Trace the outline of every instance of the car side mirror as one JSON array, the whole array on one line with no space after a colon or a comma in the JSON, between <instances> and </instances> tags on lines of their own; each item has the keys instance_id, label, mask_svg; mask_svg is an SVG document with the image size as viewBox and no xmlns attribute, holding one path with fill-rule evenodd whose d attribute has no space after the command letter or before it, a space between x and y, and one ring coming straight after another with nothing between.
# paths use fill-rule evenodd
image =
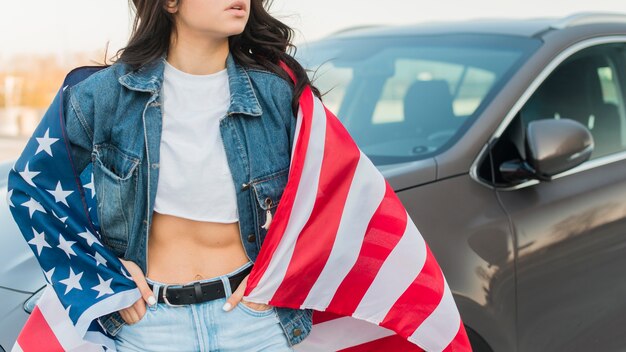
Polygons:
<instances>
[{"instance_id":1,"label":"car side mirror","mask_svg":"<svg viewBox=\"0 0 626 352\"><path fill-rule=\"evenodd\" d=\"M499 169L504 179L511 181L518 181L522 179L534 178L543 181L550 181L553 176L573 168L588 160L593 151L594 143L591 133L583 124L571 119L546 119L529 122L526 133L526 161L514 160L503 163Z\"/></svg>"}]
</instances>

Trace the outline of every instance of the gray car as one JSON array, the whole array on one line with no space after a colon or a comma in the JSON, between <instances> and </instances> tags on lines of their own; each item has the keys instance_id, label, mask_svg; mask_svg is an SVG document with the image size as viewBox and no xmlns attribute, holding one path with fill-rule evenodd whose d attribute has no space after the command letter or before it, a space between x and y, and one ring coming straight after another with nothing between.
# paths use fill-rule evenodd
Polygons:
<instances>
[{"instance_id":1,"label":"gray car","mask_svg":"<svg viewBox=\"0 0 626 352\"><path fill-rule=\"evenodd\" d=\"M295 57L308 68L315 85L324 93L324 102L339 118L362 149L391 183L444 270L475 351L626 351L626 16L613 14L581 14L562 19L479 21L347 29L298 49ZM11 299L11 306L1 308L14 313L12 322L2 321L0 327L13 327L0 333L0 342L8 347L25 315L21 306L45 281L25 245L14 243L14 249L3 258L10 264L0 280L8 290L0 292ZM4 228L3 242L23 242L16 227ZM2 221L10 218L4 204L0 204Z\"/></svg>"}]
</instances>

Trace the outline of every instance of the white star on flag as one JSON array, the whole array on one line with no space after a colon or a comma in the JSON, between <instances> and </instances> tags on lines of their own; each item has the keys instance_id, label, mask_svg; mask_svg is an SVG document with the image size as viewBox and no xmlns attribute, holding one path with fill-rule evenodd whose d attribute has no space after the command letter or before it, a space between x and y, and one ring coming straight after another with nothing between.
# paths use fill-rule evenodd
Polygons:
<instances>
[{"instance_id":1,"label":"white star on flag","mask_svg":"<svg viewBox=\"0 0 626 352\"><path fill-rule=\"evenodd\" d=\"M100 297L105 295L114 293L110 286L113 279L106 280L106 281L101 278L99 274L97 276L100 282L99 284L91 288L94 290L98 292L98 294L96 298L100 298Z\"/></svg>"},{"instance_id":2,"label":"white star on flag","mask_svg":"<svg viewBox=\"0 0 626 352\"><path fill-rule=\"evenodd\" d=\"M93 199L95 195L94 182L94 177L92 172L91 177L91 181L87 184L83 185L84 190L85 189L89 189L91 191L91 195Z\"/></svg>"},{"instance_id":3,"label":"white star on flag","mask_svg":"<svg viewBox=\"0 0 626 352\"><path fill-rule=\"evenodd\" d=\"M56 202L61 202L65 204L65 205L69 207L69 206L66 199L73 191L64 191L62 188L60 180L59 182L58 180L57 185L55 190L46 190L54 196Z\"/></svg>"},{"instance_id":4,"label":"white star on flag","mask_svg":"<svg viewBox=\"0 0 626 352\"><path fill-rule=\"evenodd\" d=\"M66 289L65 294L69 293L72 289L75 289L82 290L82 286L80 284L80 280L83 274L83 272L76 274L73 271L71 267L70 268L70 276L66 279L58 281L63 284L66 285Z\"/></svg>"},{"instance_id":5,"label":"white star on flag","mask_svg":"<svg viewBox=\"0 0 626 352\"><path fill-rule=\"evenodd\" d=\"M78 232L78 236L82 237L86 240L88 245L90 246L94 245L92 244L98 241L98 239L86 228L85 227L85 232L79 233Z\"/></svg>"},{"instance_id":6,"label":"white star on flag","mask_svg":"<svg viewBox=\"0 0 626 352\"><path fill-rule=\"evenodd\" d=\"M15 207L13 203L12 202L11 198L12 196L13 191L12 189L8 191L7 196L6 198L9 205L9 207Z\"/></svg>"},{"instance_id":7,"label":"white star on flag","mask_svg":"<svg viewBox=\"0 0 626 352\"><path fill-rule=\"evenodd\" d=\"M54 210L52 212L56 218L60 220L61 222L65 223L68 217L67 216L63 217L59 217Z\"/></svg>"},{"instance_id":8,"label":"white star on flag","mask_svg":"<svg viewBox=\"0 0 626 352\"><path fill-rule=\"evenodd\" d=\"M44 151L47 153L51 156L53 156L52 154L51 145L60 139L58 138L50 138L49 135L49 129L47 129L43 138L36 138L36 139L39 144L37 151L36 150L35 155L39 153L40 151Z\"/></svg>"},{"instance_id":9,"label":"white star on flag","mask_svg":"<svg viewBox=\"0 0 626 352\"><path fill-rule=\"evenodd\" d=\"M48 283L52 283L52 277L54 273L55 269L55 267L54 267L48 271L45 271L44 273L46 278L48 282Z\"/></svg>"},{"instance_id":10,"label":"white star on flag","mask_svg":"<svg viewBox=\"0 0 626 352\"><path fill-rule=\"evenodd\" d=\"M38 255L41 255L41 252L44 247L51 248L52 248L45 239L45 232L43 231L39 234L33 227L34 236L34 238L27 242L32 245L35 245L37 249Z\"/></svg>"},{"instance_id":11,"label":"white star on flag","mask_svg":"<svg viewBox=\"0 0 626 352\"><path fill-rule=\"evenodd\" d=\"M99 264L100 265L106 266L107 261L100 253L96 252L95 255L87 254L90 256L95 259L96 264L96 268Z\"/></svg>"},{"instance_id":12,"label":"white star on flag","mask_svg":"<svg viewBox=\"0 0 626 352\"><path fill-rule=\"evenodd\" d=\"M29 198L31 199L21 204L21 205L27 207L29 210L30 219L33 215L35 211L39 211L43 213L46 213L46 211L39 202L32 198Z\"/></svg>"},{"instance_id":13,"label":"white star on flag","mask_svg":"<svg viewBox=\"0 0 626 352\"><path fill-rule=\"evenodd\" d=\"M28 184L34 187L37 187L33 181L32 179L37 176L41 172L31 171L29 169L29 165L28 167L29 162L27 162L25 166L25 167L24 171L20 172L19 173Z\"/></svg>"},{"instance_id":14,"label":"white star on flag","mask_svg":"<svg viewBox=\"0 0 626 352\"><path fill-rule=\"evenodd\" d=\"M77 242L73 241L68 241L61 235L59 235L59 244L57 247L61 249L67 254L68 258L71 258L71 254L72 255L76 256L76 254L72 248L70 247Z\"/></svg>"}]
</instances>

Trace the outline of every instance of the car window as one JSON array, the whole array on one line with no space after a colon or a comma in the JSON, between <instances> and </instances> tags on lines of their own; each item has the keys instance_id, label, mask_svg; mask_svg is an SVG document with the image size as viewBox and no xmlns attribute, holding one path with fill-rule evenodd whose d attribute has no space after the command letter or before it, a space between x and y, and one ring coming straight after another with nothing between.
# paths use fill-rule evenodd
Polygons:
<instances>
[{"instance_id":1,"label":"car window","mask_svg":"<svg viewBox=\"0 0 626 352\"><path fill-rule=\"evenodd\" d=\"M585 49L566 60L546 79L521 110L520 113L525 127L532 121L540 119L572 119L581 123L589 129L594 139L594 149L591 158L597 158L626 150L626 117L624 101L625 83L619 67L624 65L623 44L606 44Z\"/></svg>"},{"instance_id":2,"label":"car window","mask_svg":"<svg viewBox=\"0 0 626 352\"><path fill-rule=\"evenodd\" d=\"M297 58L309 71L312 82L322 92L325 105L339 118L364 153L377 165L390 164L432 157L452 145L462 135L508 78L542 42L531 38L494 35L459 35L377 37L324 40L299 50Z\"/></svg>"},{"instance_id":3,"label":"car window","mask_svg":"<svg viewBox=\"0 0 626 352\"><path fill-rule=\"evenodd\" d=\"M327 88L323 97L324 105L334 112L338 112L345 95L348 84L353 80L353 70L349 68L336 67L331 64L332 75L323 74L317 77L315 82L315 86Z\"/></svg>"},{"instance_id":4,"label":"car window","mask_svg":"<svg viewBox=\"0 0 626 352\"><path fill-rule=\"evenodd\" d=\"M488 70L456 63L450 63L427 60L404 58L395 61L395 74L386 81L380 98L377 103L371 119L372 124L399 122L407 120L406 114L411 111L404 110L407 95L411 94L410 88L416 84L426 87L441 87L441 95L437 97L439 101L431 101L432 104L444 104L451 105L453 117L466 117L472 115L488 92L490 87L495 83L496 73Z\"/></svg>"}]
</instances>

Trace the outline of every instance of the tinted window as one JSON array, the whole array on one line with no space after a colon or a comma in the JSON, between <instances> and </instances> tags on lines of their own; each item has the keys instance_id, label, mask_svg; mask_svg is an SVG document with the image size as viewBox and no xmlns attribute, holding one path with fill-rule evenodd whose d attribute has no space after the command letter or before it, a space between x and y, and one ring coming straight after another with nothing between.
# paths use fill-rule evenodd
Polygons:
<instances>
[{"instance_id":1,"label":"tinted window","mask_svg":"<svg viewBox=\"0 0 626 352\"><path fill-rule=\"evenodd\" d=\"M526 127L530 121L541 119L573 119L583 124L591 131L595 144L591 159L626 150L626 116L624 107L624 82L620 67L624 66L624 47L620 44L607 44L593 47L583 50L562 63L545 81L521 110L521 116Z\"/></svg>"},{"instance_id":2,"label":"tinted window","mask_svg":"<svg viewBox=\"0 0 626 352\"><path fill-rule=\"evenodd\" d=\"M407 36L324 40L300 49L297 58L310 72L311 79L324 95L323 100L327 107L339 118L363 151L377 164L386 164L420 159L433 156L453 144L464 132L514 71L540 44L538 40L518 37L486 35Z\"/></svg>"}]
</instances>

